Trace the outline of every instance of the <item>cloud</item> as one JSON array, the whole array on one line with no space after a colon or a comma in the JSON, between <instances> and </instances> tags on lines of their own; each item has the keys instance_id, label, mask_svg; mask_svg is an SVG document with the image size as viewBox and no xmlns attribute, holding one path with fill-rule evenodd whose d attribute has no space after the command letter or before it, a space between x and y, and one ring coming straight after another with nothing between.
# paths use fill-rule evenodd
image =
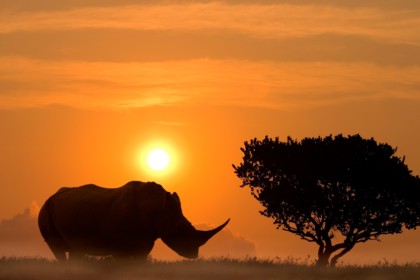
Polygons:
<instances>
[{"instance_id":1,"label":"cloud","mask_svg":"<svg viewBox=\"0 0 420 280\"><path fill-rule=\"evenodd\" d=\"M200 104L281 109L305 108L315 106L361 100L379 100L389 98L399 98L411 100L419 100L420 80L420 66L379 66L371 63L299 62L283 62L200 59L196 60L140 63L120 63L63 61L49 62L16 58L2 58L0 62L0 90L0 107L21 107L44 106L50 104L60 104L72 107L88 109L92 108L113 109L147 107L159 105L176 105L196 106Z\"/></svg>"},{"instance_id":2,"label":"cloud","mask_svg":"<svg viewBox=\"0 0 420 280\"><path fill-rule=\"evenodd\" d=\"M200 251L201 256L208 258L210 257L227 256L234 258L254 257L257 255L256 246L254 242L247 239L237 233L233 233L229 228L225 228L216 235L203 246ZM210 230L216 226L208 224L198 224L194 226L201 230Z\"/></svg>"},{"instance_id":3,"label":"cloud","mask_svg":"<svg viewBox=\"0 0 420 280\"><path fill-rule=\"evenodd\" d=\"M254 242L246 239L240 235L232 232L227 228L225 228L216 235L200 248L199 257L206 258L228 257L233 258L240 258L253 257L257 256L256 246ZM157 259L172 260L182 259L178 255L169 249L164 243L159 240L156 244L151 254L152 257ZM209 230L215 227L208 224L198 224L194 225L197 229L204 230Z\"/></svg>"},{"instance_id":4,"label":"cloud","mask_svg":"<svg viewBox=\"0 0 420 280\"><path fill-rule=\"evenodd\" d=\"M74 9L88 7L115 7L139 4L147 6L153 4L168 5L168 0L122 0L118 1L112 0L64 0L60 1L48 0L21 0L17 1L11 0L0 0L0 10L15 11L49 11ZM312 5L348 7L379 7L386 9L408 9L406 10L420 9L420 3L416 0L401 0L397 1L393 0L371 0L361 1L343 0L339 1L331 0L301 0L297 3L293 0L219 0L215 1L207 0L174 0L169 3L188 4L194 3L196 4L213 2L238 5L241 4L257 4L261 5L286 4Z\"/></svg>"},{"instance_id":5,"label":"cloud","mask_svg":"<svg viewBox=\"0 0 420 280\"><path fill-rule=\"evenodd\" d=\"M40 256L50 258L53 257L46 244L43 240L39 232L37 222L37 216L39 211L39 207L34 201L30 208L25 209L22 213L16 215L10 219L0 220L0 256ZM207 257L226 256L240 258L248 256L252 257L256 255L255 244L237 234L233 234L229 229L224 229L209 241L200 251L200 257ZM180 257L173 252L160 241L153 251L153 257L159 259L176 259ZM203 230L209 230L211 227L207 224L201 224L196 227Z\"/></svg>"},{"instance_id":6,"label":"cloud","mask_svg":"<svg viewBox=\"0 0 420 280\"><path fill-rule=\"evenodd\" d=\"M121 0L117 1L113 0L64 0L60 1L48 0L21 0L17 1L11 0L0 0L0 10L13 11L13 12L20 11L46 11L63 10L80 8L87 7L110 7L114 6L127 5L135 3L141 3L146 4L164 2L164 0L161 1L157 0Z\"/></svg>"},{"instance_id":7,"label":"cloud","mask_svg":"<svg viewBox=\"0 0 420 280\"><path fill-rule=\"evenodd\" d=\"M418 99L420 52L419 15L401 5L396 9L384 9L374 1L359 5L349 1L342 1L338 4L332 1L300 1L301 5L292 5L292 1L221 1L183 1L167 3L148 1L70 1L33 1L41 8L22 12L0 11L3 22L0 26L0 107L44 106L53 103L80 108L119 108L148 107L158 105L195 105L202 104L290 109L351 100L393 98ZM20 1L6 2L2 1L8 5L20 5ZM384 7L392 1L384 1ZM42 6L51 9L42 11Z\"/></svg>"},{"instance_id":8,"label":"cloud","mask_svg":"<svg viewBox=\"0 0 420 280\"><path fill-rule=\"evenodd\" d=\"M374 7L347 8L330 6L278 4L266 5L248 3L235 5L217 2L205 3L152 5L140 5L117 7L96 7L49 12L3 13L4 22L0 27L0 32L7 33L22 31L98 29L163 30L181 31L220 30L227 30L254 37L279 39L294 36L310 36L320 34L331 33L366 36L386 41L420 44L420 36L416 28L420 23L420 17L411 10L381 10Z\"/></svg>"},{"instance_id":9,"label":"cloud","mask_svg":"<svg viewBox=\"0 0 420 280\"><path fill-rule=\"evenodd\" d=\"M158 121L153 123L164 126L171 126L180 127L185 126L185 123L181 122L165 121Z\"/></svg>"},{"instance_id":10,"label":"cloud","mask_svg":"<svg viewBox=\"0 0 420 280\"><path fill-rule=\"evenodd\" d=\"M22 56L36 59L49 60L105 61L114 62L151 62L199 59L203 58L216 59L232 59L266 61L322 61L345 62L371 62L377 64L412 65L420 65L420 46L381 42L362 36L328 34L284 39L272 39L252 38L245 35L223 31L195 32L150 31L120 30L99 30L52 31L42 32L22 32L0 35L0 53L4 56Z\"/></svg>"},{"instance_id":11,"label":"cloud","mask_svg":"<svg viewBox=\"0 0 420 280\"><path fill-rule=\"evenodd\" d=\"M18 214L11 218L0 221L0 256L51 256L51 255L47 246L44 242L38 229L36 217L39 211L39 207L34 201L30 208L26 208L22 213Z\"/></svg>"}]
</instances>

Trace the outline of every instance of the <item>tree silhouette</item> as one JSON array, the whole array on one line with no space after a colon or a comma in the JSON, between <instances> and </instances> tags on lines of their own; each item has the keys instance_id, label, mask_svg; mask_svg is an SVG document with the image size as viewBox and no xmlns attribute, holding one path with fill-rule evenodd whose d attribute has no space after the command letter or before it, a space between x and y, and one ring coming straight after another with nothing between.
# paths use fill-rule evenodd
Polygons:
<instances>
[{"instance_id":1,"label":"tree silhouette","mask_svg":"<svg viewBox=\"0 0 420 280\"><path fill-rule=\"evenodd\" d=\"M260 214L272 218L277 227L300 236L304 240L315 243L319 246L317 264L323 266L335 266L338 259L347 253L358 243L370 240L378 240L379 235L401 233L403 228L414 229L420 224L420 177L412 175L403 159L395 156L396 149L387 144L379 144L373 139L364 139L359 135L347 136L338 135L321 138L305 138L299 142L289 137L286 142L281 142L278 138L272 139L266 136L263 140L252 139L241 150L244 154L242 163L238 166L233 165L236 174L242 181L241 187L249 186L252 194L265 208ZM332 243L337 234L339 241L335 244Z\"/></svg>"}]
</instances>

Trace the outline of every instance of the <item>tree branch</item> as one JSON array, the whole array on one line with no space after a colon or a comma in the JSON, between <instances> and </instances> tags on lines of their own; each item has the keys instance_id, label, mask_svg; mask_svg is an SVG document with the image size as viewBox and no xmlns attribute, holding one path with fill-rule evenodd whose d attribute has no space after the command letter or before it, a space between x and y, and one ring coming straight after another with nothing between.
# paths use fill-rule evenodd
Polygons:
<instances>
[{"instance_id":1,"label":"tree branch","mask_svg":"<svg viewBox=\"0 0 420 280\"><path fill-rule=\"evenodd\" d=\"M308 216L309 220L313 223L317 237L318 242L317 242L319 245L318 241L319 242L322 243L322 230L319 223L310 215Z\"/></svg>"},{"instance_id":2,"label":"tree branch","mask_svg":"<svg viewBox=\"0 0 420 280\"><path fill-rule=\"evenodd\" d=\"M346 247L345 243L340 243L338 244L337 244L331 247L331 251L334 252L340 249L342 249Z\"/></svg>"},{"instance_id":3,"label":"tree branch","mask_svg":"<svg viewBox=\"0 0 420 280\"><path fill-rule=\"evenodd\" d=\"M297 229L295 229L291 227L285 227L283 230L287 231L291 233L293 233L301 237L301 239L311 242L315 242L318 244L319 244L319 240L312 234L310 233L306 233L301 231Z\"/></svg>"}]
</instances>

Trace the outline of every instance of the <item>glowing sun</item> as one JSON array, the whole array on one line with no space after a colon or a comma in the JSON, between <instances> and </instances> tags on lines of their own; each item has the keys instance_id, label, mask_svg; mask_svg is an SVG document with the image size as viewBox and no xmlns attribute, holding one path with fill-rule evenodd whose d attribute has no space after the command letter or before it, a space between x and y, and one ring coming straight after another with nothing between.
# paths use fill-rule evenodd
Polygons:
<instances>
[{"instance_id":1,"label":"glowing sun","mask_svg":"<svg viewBox=\"0 0 420 280\"><path fill-rule=\"evenodd\" d=\"M150 168L156 171L160 171L164 170L169 167L170 159L169 154L165 150L160 148L157 148L150 151L147 156L147 163Z\"/></svg>"}]
</instances>

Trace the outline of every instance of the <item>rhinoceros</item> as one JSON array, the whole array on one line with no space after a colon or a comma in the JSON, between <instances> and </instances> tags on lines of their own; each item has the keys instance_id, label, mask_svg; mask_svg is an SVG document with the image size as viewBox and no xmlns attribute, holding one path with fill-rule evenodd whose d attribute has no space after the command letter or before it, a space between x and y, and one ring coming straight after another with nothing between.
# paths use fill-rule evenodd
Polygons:
<instances>
[{"instance_id":1,"label":"rhinoceros","mask_svg":"<svg viewBox=\"0 0 420 280\"><path fill-rule=\"evenodd\" d=\"M116 258L145 260L152 249L155 241L159 238L168 246L180 255L187 258L196 258L200 247L228 224L229 219L220 226L208 231L196 230L184 216L182 212L180 200L177 194L168 192L159 184L152 182L146 182L132 181L119 188L103 188L92 184L74 188L66 187L60 189L45 202L40 211L38 221L40 232L57 260L62 261L69 259L80 259L87 255L94 256L112 256Z\"/></svg>"}]
</instances>

